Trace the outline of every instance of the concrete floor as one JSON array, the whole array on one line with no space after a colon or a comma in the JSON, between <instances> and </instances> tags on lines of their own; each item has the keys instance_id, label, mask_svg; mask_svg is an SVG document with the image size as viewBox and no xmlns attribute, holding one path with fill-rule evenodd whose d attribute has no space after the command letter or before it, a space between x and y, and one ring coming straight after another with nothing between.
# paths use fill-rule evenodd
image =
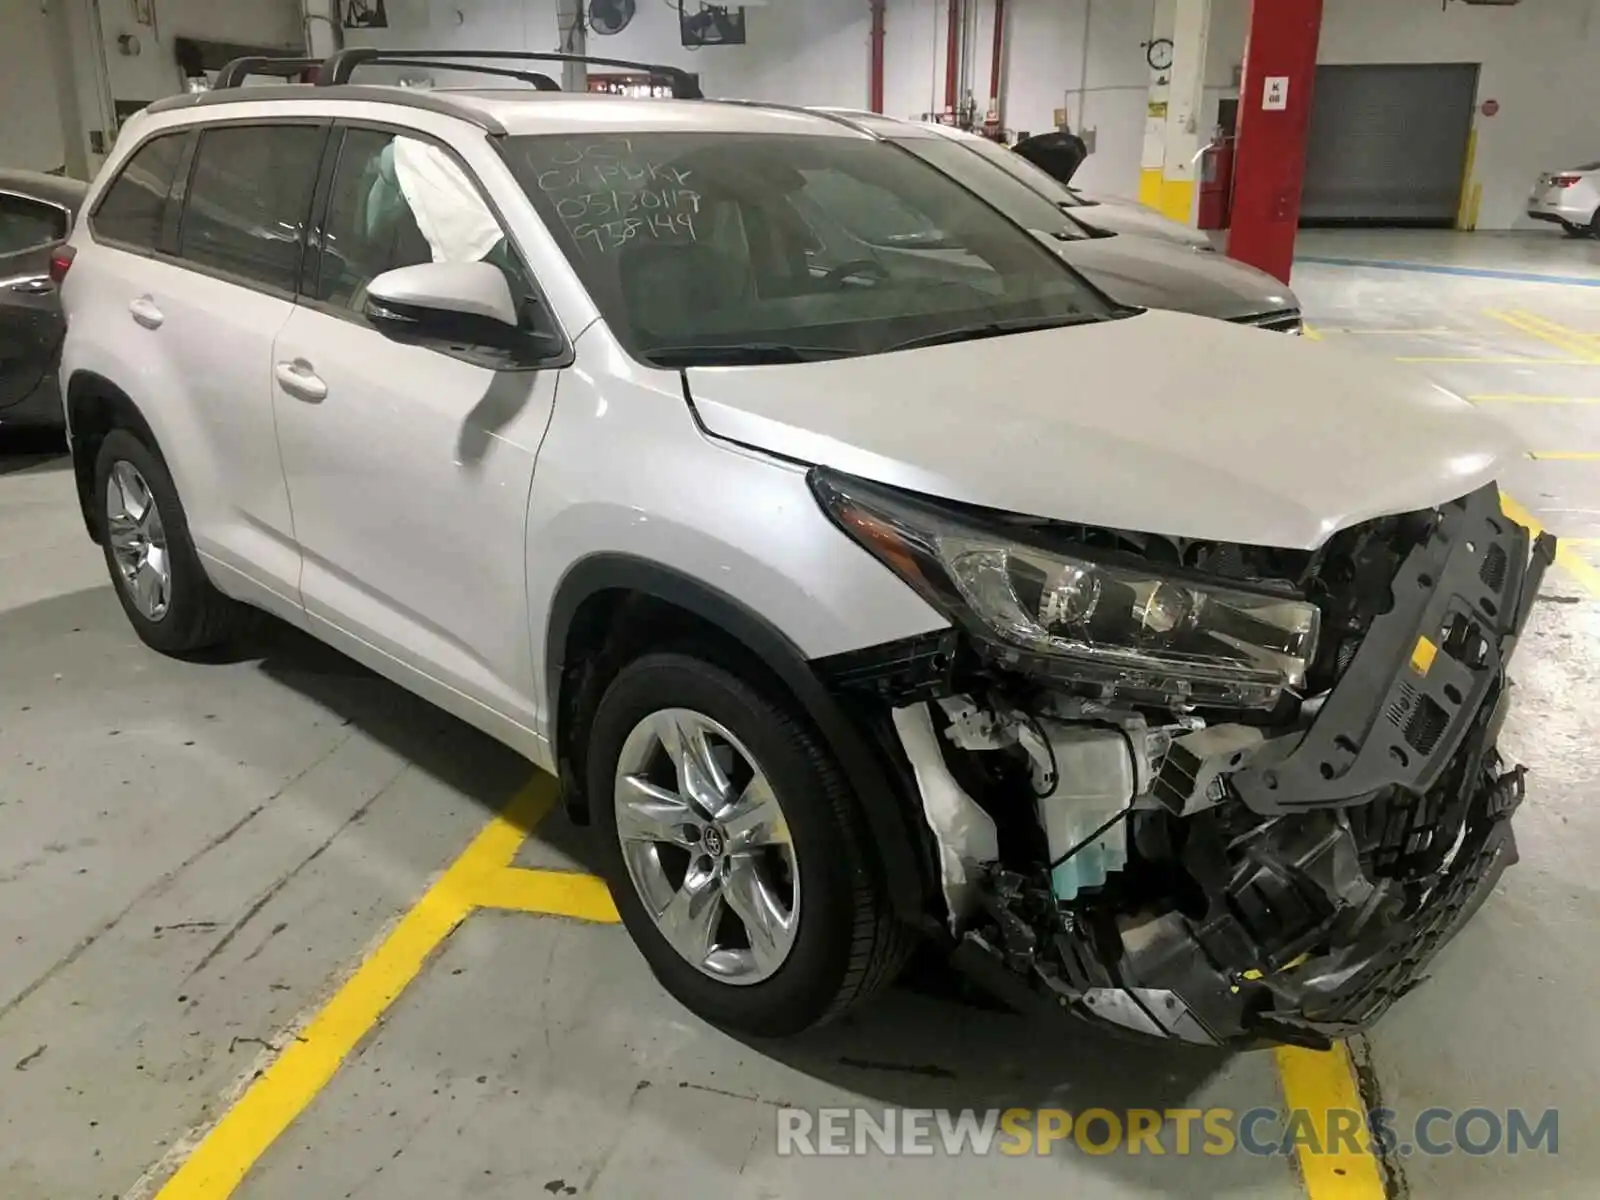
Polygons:
<instances>
[{"instance_id":1,"label":"concrete floor","mask_svg":"<svg viewBox=\"0 0 1600 1200\"><path fill-rule=\"evenodd\" d=\"M81 531L68 473L44 446L0 444L0 1194L10 1200L149 1196L195 1130L212 1122L303 1016L317 1005L530 773L513 755L307 639L277 627L226 660L182 664L138 646ZM1050 1034L971 1003L942 971L923 966L882 1003L839 1026L784 1046L748 1045L702 1025L662 994L619 928L519 913L479 912L460 926L333 1079L245 1178L239 1197L633 1196L707 1190L747 1197L871 1195L911 1187L932 1198L1001 1189L1019 1197L1300 1196L1292 1163L1273 1158L1059 1154L1027 1159L793 1159L775 1155L777 1105L1253 1107L1281 1100L1272 1056L1175 1053L1082 1032ZM1412 1158L1390 1164L1418 1200L1591 1195L1600 1157L1587 1131L1599 1109L1600 1045L1582 1020L1593 992L1600 812L1590 750L1600 723L1595 653L1600 597L1572 572L1556 570L1518 662L1523 697L1508 742L1536 770L1519 828L1524 860L1420 988L1356 1051L1393 1107L1561 1108L1559 1156ZM1404 358L1450 387L1503 416L1535 452L1600 455L1600 406L1525 399L1600 400L1600 288L1304 262L1295 279L1318 336L1367 354ZM1309 234L1307 255L1600 279L1600 245L1544 236ZM1505 486L1555 531L1600 539L1600 460L1557 458L1521 463ZM583 840L551 816L518 854L521 865L583 869Z\"/></svg>"}]
</instances>

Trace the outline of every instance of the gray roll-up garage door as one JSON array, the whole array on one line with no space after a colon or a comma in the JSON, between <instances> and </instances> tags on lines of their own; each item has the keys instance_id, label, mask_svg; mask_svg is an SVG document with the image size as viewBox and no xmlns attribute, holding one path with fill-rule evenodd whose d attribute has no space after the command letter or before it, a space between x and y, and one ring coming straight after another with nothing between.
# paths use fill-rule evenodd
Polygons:
<instances>
[{"instance_id":1,"label":"gray roll-up garage door","mask_svg":"<svg viewBox=\"0 0 1600 1200\"><path fill-rule=\"evenodd\" d=\"M1457 215L1477 88L1478 64L1390 64L1382 65L1323 65L1317 71L1302 204L1302 220L1309 223L1346 221L1379 224L1453 224Z\"/></svg>"}]
</instances>

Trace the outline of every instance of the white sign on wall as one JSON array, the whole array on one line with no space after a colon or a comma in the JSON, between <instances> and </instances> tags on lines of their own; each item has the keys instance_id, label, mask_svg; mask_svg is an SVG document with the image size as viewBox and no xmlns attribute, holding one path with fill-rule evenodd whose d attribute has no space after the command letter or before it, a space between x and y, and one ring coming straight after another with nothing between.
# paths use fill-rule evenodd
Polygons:
<instances>
[{"instance_id":1,"label":"white sign on wall","mask_svg":"<svg viewBox=\"0 0 1600 1200\"><path fill-rule=\"evenodd\" d=\"M1273 76L1265 78L1264 88L1263 109L1269 111L1285 111L1287 106L1290 78L1285 76Z\"/></svg>"}]
</instances>

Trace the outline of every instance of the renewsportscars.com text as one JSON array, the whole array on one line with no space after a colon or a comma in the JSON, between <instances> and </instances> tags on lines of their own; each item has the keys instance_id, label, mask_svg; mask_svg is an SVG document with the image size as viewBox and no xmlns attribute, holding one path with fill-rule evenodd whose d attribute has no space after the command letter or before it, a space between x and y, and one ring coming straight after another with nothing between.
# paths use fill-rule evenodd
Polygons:
<instances>
[{"instance_id":1,"label":"renewsportscars.com text","mask_svg":"<svg viewBox=\"0 0 1600 1200\"><path fill-rule=\"evenodd\" d=\"M896 1155L1047 1155L1070 1147L1090 1155L1261 1155L1378 1153L1412 1155L1559 1153L1559 1110L1428 1108L1404 1120L1393 1110L1330 1109L1318 1112L1263 1107L1240 1111L1229 1109L1026 1109L978 1109L842 1108L777 1109L777 1154L805 1156Z\"/></svg>"}]
</instances>

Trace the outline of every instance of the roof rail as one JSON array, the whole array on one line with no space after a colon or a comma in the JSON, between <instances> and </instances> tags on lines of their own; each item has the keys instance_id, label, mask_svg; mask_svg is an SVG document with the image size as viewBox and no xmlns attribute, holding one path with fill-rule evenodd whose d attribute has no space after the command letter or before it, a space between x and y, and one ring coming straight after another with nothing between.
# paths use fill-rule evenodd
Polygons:
<instances>
[{"instance_id":1,"label":"roof rail","mask_svg":"<svg viewBox=\"0 0 1600 1200\"><path fill-rule=\"evenodd\" d=\"M267 75L283 77L298 75L321 68L323 60L318 58L290 57L248 56L230 60L218 73L212 89L226 89L240 87L249 75Z\"/></svg>"},{"instance_id":2,"label":"roof rail","mask_svg":"<svg viewBox=\"0 0 1600 1200\"><path fill-rule=\"evenodd\" d=\"M156 101L146 107L143 112L155 114L198 108L223 107L231 104L261 102L318 102L336 100L376 102L403 106L450 116L473 124L492 136L502 136L507 132L500 122L477 107L453 101L448 94L421 89L386 86L346 85L325 92L300 84L275 86L235 87L219 91L214 89L198 93L179 93Z\"/></svg>"},{"instance_id":3,"label":"roof rail","mask_svg":"<svg viewBox=\"0 0 1600 1200\"><path fill-rule=\"evenodd\" d=\"M669 82L676 99L703 99L703 93L694 75L680 68L659 64L572 54L496 50L471 51L452 49L394 50L369 47L352 47L337 52L324 61L316 82L322 86L335 86L349 83L357 67L378 63L391 65L416 64L423 60L433 60L441 67L445 59L521 60L526 61L572 63L646 71ZM449 69L492 73L486 67L450 62Z\"/></svg>"}]
</instances>

